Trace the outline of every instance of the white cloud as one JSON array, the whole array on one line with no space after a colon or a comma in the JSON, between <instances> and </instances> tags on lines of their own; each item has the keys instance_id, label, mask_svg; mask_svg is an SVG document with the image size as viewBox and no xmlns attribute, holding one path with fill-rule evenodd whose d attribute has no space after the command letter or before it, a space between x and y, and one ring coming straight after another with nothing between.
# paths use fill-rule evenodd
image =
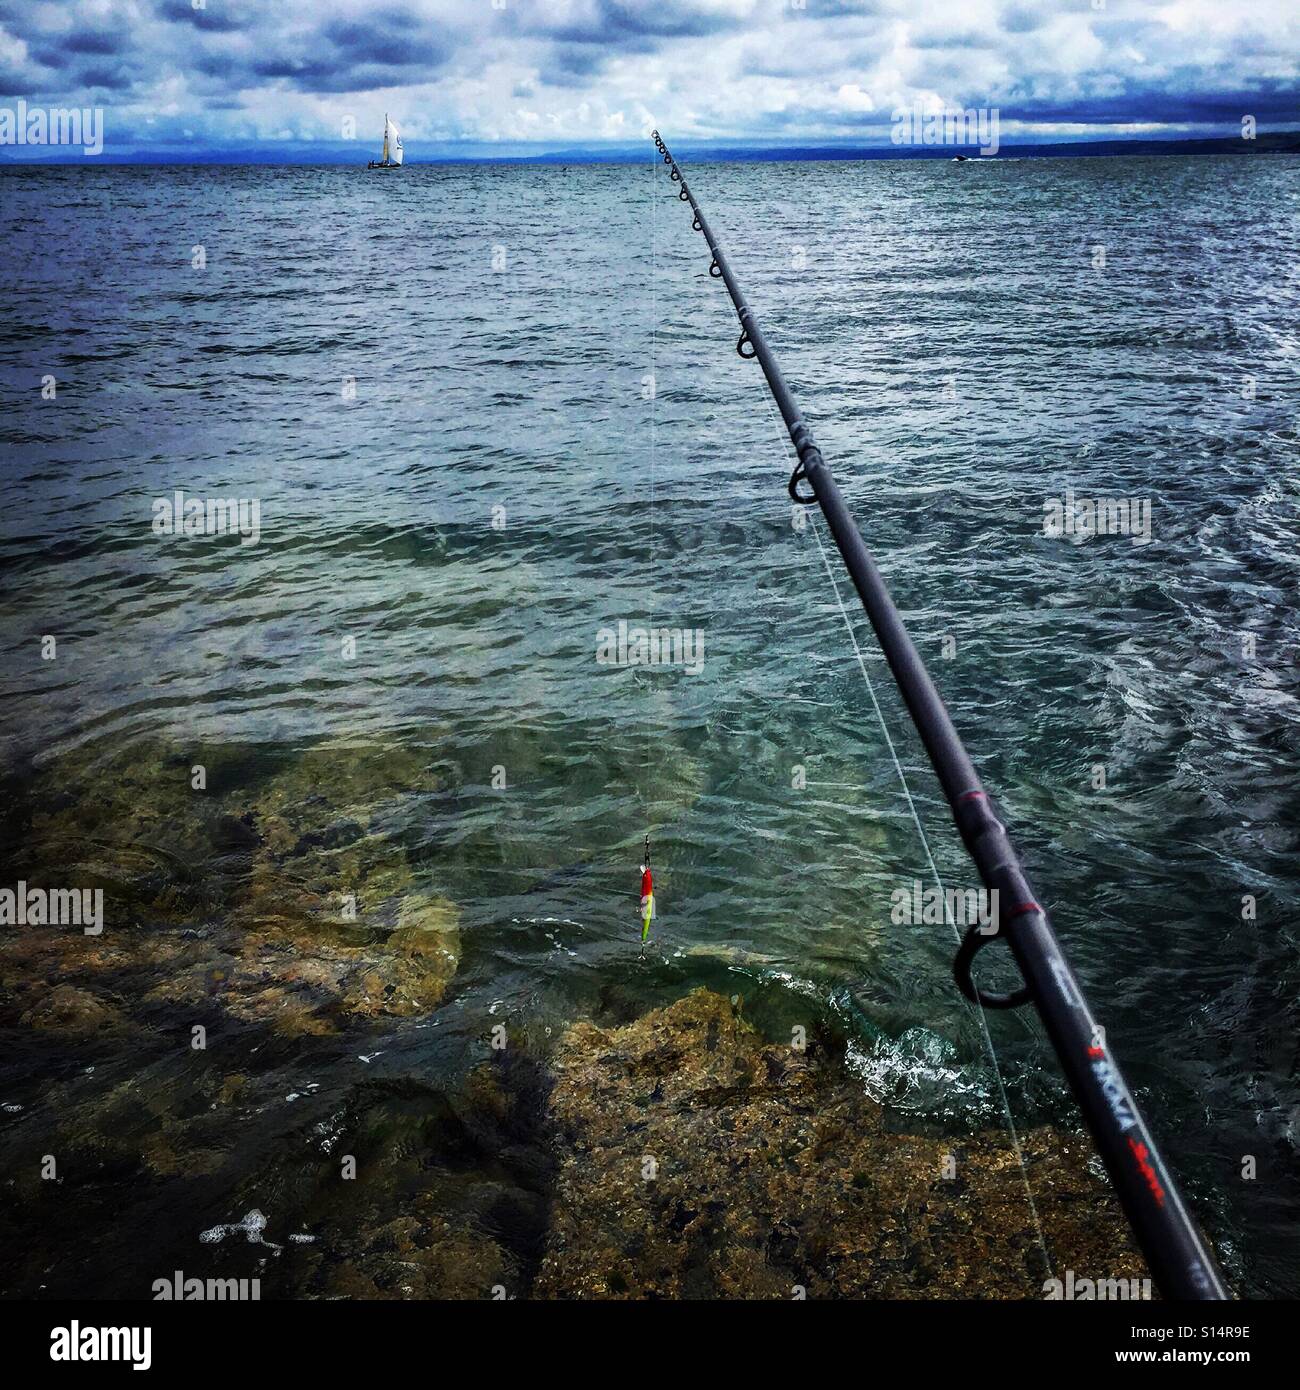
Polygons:
<instances>
[{"instance_id":1,"label":"white cloud","mask_svg":"<svg viewBox=\"0 0 1300 1390\"><path fill-rule=\"evenodd\" d=\"M803 11L768 0L510 0L498 11L486 0L396 0L377 7L366 0L211 0L198 12L188 0L0 0L0 75L11 94L63 104L93 100L114 109L113 129L131 128L153 114L213 142L256 128L336 140L345 113L364 131L387 111L400 112L409 152L437 140L635 142L650 113L678 138L827 140L887 136L889 111L923 98L945 106L999 106L1005 120L1080 129L1223 122L1246 95L1264 122L1300 124L1300 7L1291 0L1254 0L1247 6L1212 0L1114 0L1103 10L1067 0L809 0Z\"/></svg>"}]
</instances>

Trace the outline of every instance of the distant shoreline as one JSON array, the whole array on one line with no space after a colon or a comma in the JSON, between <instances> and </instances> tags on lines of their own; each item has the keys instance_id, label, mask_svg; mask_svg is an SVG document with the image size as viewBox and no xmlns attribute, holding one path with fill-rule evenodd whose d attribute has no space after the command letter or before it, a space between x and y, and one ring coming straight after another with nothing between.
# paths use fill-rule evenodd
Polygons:
<instances>
[{"instance_id":1,"label":"distant shoreline","mask_svg":"<svg viewBox=\"0 0 1300 1390\"><path fill-rule=\"evenodd\" d=\"M57 147L42 147L40 155L28 155L28 147L0 146L0 166L92 167L96 165L199 166L203 165L365 167L366 152L355 144L322 147L296 142L268 143L253 150L220 148L203 151L139 151L90 157ZM1102 157L1300 154L1300 131L1263 132L1249 142L1238 136L1198 138L1156 138L1040 143L1004 143L989 160ZM904 146L815 145L792 147L753 147L681 142L674 149L696 163L737 162L760 163L897 160L950 160L963 153L971 163L981 160L976 148L968 145ZM648 145L500 154L481 152L420 157L417 142L412 142L406 165L557 164L640 164L651 158Z\"/></svg>"}]
</instances>

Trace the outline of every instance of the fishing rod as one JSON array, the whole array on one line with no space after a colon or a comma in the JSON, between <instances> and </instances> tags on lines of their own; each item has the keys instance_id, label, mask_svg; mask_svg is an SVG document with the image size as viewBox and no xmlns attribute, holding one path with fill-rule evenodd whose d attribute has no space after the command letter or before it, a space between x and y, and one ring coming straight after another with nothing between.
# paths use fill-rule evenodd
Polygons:
<instances>
[{"instance_id":1,"label":"fishing rod","mask_svg":"<svg viewBox=\"0 0 1300 1390\"><path fill-rule=\"evenodd\" d=\"M1168 1299L1218 1300L1230 1297L1217 1268L1191 1218L1052 929L988 795L787 384L724 253L671 153L655 130L655 145L694 215L693 229L703 234L712 256L709 275L723 280L740 320L739 355L759 363L798 457L787 486L795 503L819 506L934 769L965 846L994 902L1011 904L992 929L970 926L960 943L953 966L956 983L970 1001L983 1009L1010 1009L1032 1001L1051 1042L1161 1294ZM1019 989L1001 994L984 991L970 974L978 950L1004 936L1024 981Z\"/></svg>"}]
</instances>

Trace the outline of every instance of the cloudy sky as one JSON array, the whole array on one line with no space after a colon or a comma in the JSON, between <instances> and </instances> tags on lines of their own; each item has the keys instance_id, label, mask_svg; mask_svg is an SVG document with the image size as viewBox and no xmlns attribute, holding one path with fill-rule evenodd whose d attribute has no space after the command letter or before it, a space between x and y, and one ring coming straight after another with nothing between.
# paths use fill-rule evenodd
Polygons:
<instances>
[{"instance_id":1,"label":"cloudy sky","mask_svg":"<svg viewBox=\"0 0 1300 1390\"><path fill-rule=\"evenodd\" d=\"M1263 130L1300 127L1300 0L408 0L390 4L343 0L0 0L0 105L102 106L109 152L156 151L341 152L350 117L363 144L375 144L385 110L401 122L410 158L492 149L505 153L585 146L634 146L654 122L681 146L693 140L752 145L888 143L891 111L918 102L999 108L1003 141L1161 134L1233 134L1250 113Z\"/></svg>"}]
</instances>

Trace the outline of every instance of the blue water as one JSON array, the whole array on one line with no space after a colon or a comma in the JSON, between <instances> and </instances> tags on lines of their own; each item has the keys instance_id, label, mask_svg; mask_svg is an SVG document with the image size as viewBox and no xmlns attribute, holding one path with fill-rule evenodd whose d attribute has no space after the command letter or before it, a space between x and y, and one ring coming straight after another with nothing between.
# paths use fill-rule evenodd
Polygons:
<instances>
[{"instance_id":1,"label":"blue water","mask_svg":"<svg viewBox=\"0 0 1300 1390\"><path fill-rule=\"evenodd\" d=\"M101 866L130 846L187 844L186 883L238 883L241 871L173 829L175 788L160 788L152 829L121 829L120 804L145 809L169 756L220 763L219 808L263 806L303 752L325 749L328 811L460 912L461 961L435 1016L376 1024L385 1076L460 1074L502 1018L538 1044L580 1014L627 1016L704 983L738 995L774 1036L801 1021L829 1021L865 1087L920 1125L1005 1124L980 1032L950 983L950 929L891 922L891 893L932 874L871 690L944 881L974 885L916 742L818 519L800 526L784 490L791 460L757 368L735 354L736 317L660 164L640 167L412 167L397 177L321 168L6 169L0 183L3 495L0 710L13 868L86 863L86 843L31 851L51 817L78 816ZM999 797L1081 980L1236 1287L1260 1297L1300 1294L1297 865L1297 374L1300 370L1300 164L1287 157L702 165L690 175L982 773ZM60 1105L86 1105L135 1075L137 1047L104 1044L93 1076L42 1050L8 1014L11 1145L38 1144L57 1072ZM1017 1124L1074 1122L1052 1054L1031 1018L997 1017L991 1031ZM259 500L260 543L154 535L151 502L176 491ZM1044 502L1066 494L1148 502L1152 539L1044 537ZM703 631L701 670L599 663L598 634L622 621ZM288 1086L303 1068L336 1099L356 1082L355 1048L275 1059ZM650 830L661 912L649 952L637 952L637 865ZM133 1191L124 1184L103 1221L112 1279L130 1266ZM207 1224L238 1219L218 1184L205 1190ZM194 921L229 909L219 888Z\"/></svg>"}]
</instances>

